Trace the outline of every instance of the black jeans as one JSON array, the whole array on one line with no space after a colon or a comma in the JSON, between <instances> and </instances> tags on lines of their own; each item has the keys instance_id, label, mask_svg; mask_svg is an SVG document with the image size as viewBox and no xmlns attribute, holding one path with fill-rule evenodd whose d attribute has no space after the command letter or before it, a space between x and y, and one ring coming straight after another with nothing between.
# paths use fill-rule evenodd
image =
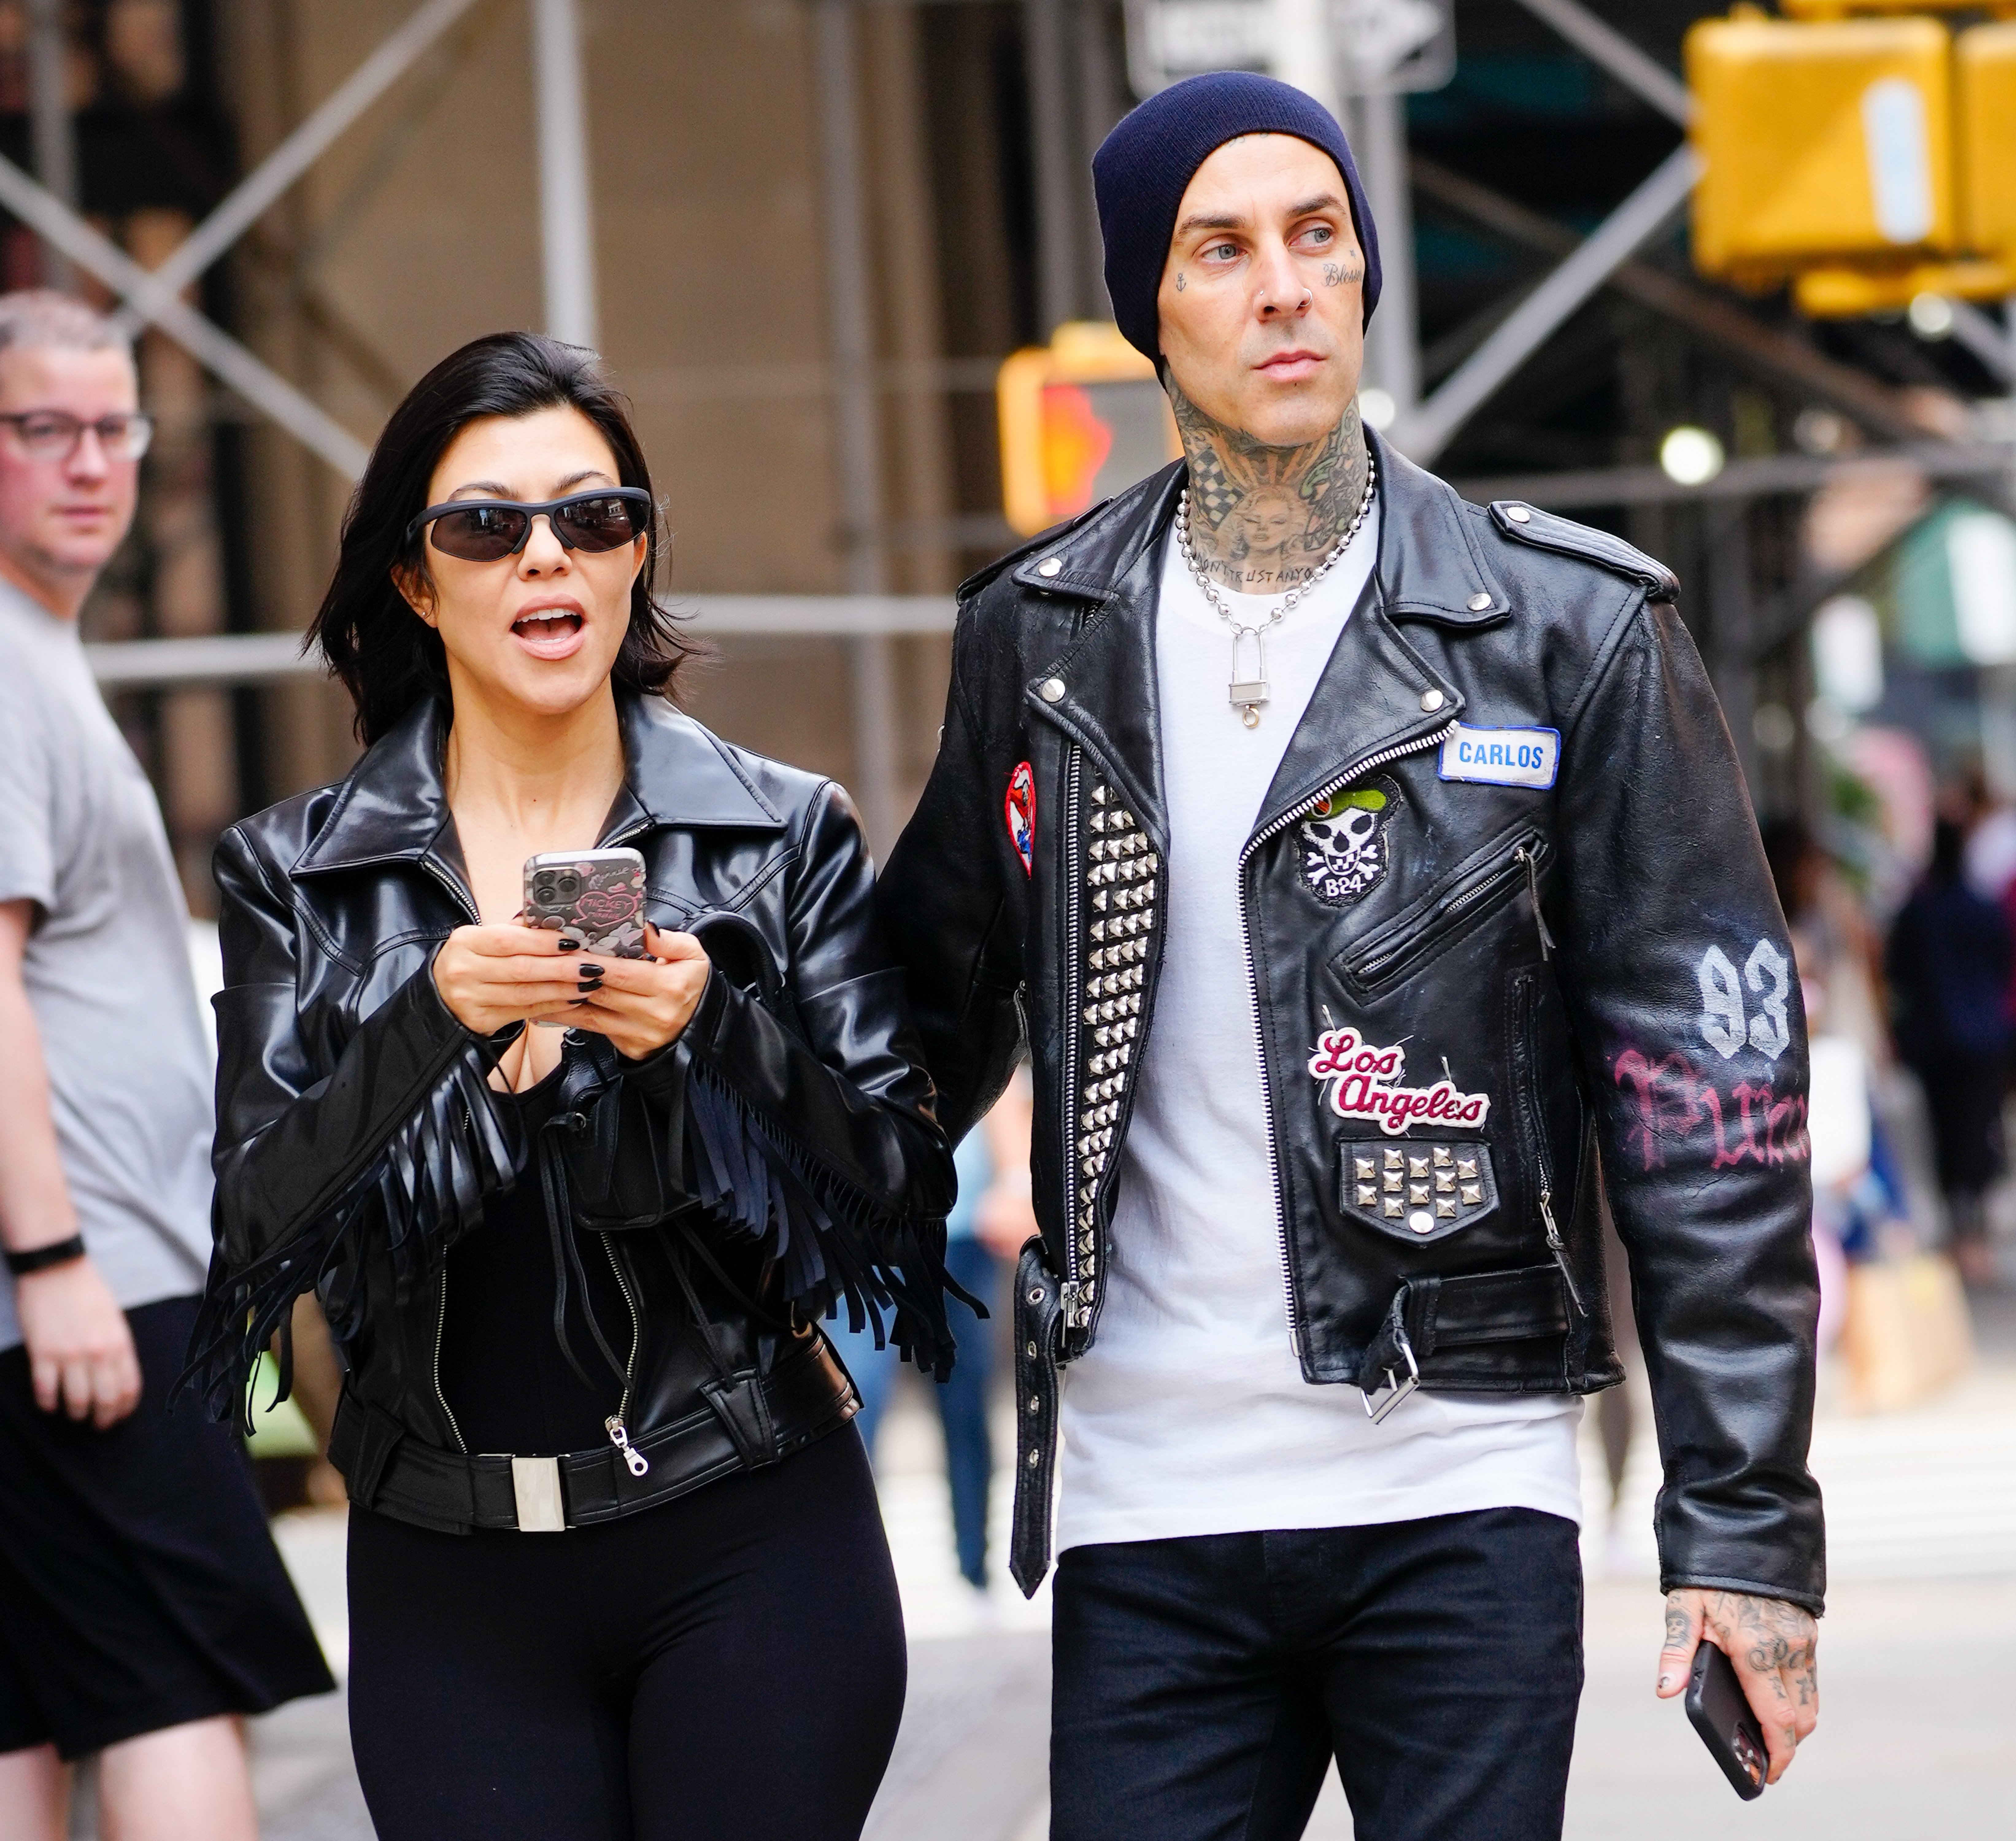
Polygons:
<instances>
[{"instance_id":1,"label":"black jeans","mask_svg":"<svg viewBox=\"0 0 2016 1841\"><path fill-rule=\"evenodd\" d=\"M1560 1834L1582 1675L1582 1577L1575 1526L1566 1519L1525 1509L1498 1509L1363 1527L1265 1532L1073 1547L1060 1558L1055 1588L1051 1841L1291 1841L1301 1836L1333 1754L1353 1811L1357 1841L1555 1841Z\"/></svg>"},{"instance_id":2,"label":"black jeans","mask_svg":"<svg viewBox=\"0 0 2016 1841\"><path fill-rule=\"evenodd\" d=\"M434 1533L354 1508L350 1519L351 1724L357 1770L381 1841L852 1841L859 1835L891 1751L902 1712L907 1663L901 1609L872 1480L859 1436L845 1427L771 1468L725 1477L683 1498L610 1522L561 1533Z\"/></svg>"}]
</instances>

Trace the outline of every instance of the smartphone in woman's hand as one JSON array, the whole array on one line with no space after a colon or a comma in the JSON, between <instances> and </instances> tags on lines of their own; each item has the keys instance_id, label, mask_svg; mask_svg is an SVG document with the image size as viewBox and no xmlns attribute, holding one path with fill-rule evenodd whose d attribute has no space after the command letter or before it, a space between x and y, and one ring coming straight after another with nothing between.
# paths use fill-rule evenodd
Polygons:
<instances>
[{"instance_id":1,"label":"smartphone in woman's hand","mask_svg":"<svg viewBox=\"0 0 2016 1841\"><path fill-rule=\"evenodd\" d=\"M576 942L583 952L627 958L645 957L644 921L645 873L643 856L634 848L620 847L579 852L543 852L529 857L524 865L524 924L560 933Z\"/></svg>"}]
</instances>

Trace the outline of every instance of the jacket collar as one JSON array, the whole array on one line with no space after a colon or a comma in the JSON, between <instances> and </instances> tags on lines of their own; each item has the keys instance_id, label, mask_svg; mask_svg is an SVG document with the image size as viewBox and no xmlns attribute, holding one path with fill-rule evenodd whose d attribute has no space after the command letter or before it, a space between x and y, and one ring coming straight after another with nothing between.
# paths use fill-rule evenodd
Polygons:
<instances>
[{"instance_id":1,"label":"jacket collar","mask_svg":"<svg viewBox=\"0 0 2016 1841\"><path fill-rule=\"evenodd\" d=\"M1446 728L1463 708L1461 694L1406 643L1396 623L1413 618L1463 629L1492 625L1510 614L1510 602L1477 542L1457 494L1367 431L1380 481L1381 549L1373 580L1324 671L1287 748L1255 827L1263 832L1330 784L1344 772L1390 749L1411 751ZM1185 481L1184 466L1177 462L1024 557L1013 572L1018 585L1045 596L1080 598L1097 610L1066 651L1024 684L1024 703L1035 714L1065 729L1099 761L1163 848L1168 842L1154 649L1161 542Z\"/></svg>"},{"instance_id":2,"label":"jacket collar","mask_svg":"<svg viewBox=\"0 0 2016 1841\"><path fill-rule=\"evenodd\" d=\"M341 785L334 809L292 869L297 877L400 861L424 863L466 885L466 874L449 813L442 767L450 712L444 700L423 698L367 751ZM630 839L654 828L783 829L786 821L706 729L662 699L618 692L617 705L626 762L625 780L603 828L602 840Z\"/></svg>"}]
</instances>

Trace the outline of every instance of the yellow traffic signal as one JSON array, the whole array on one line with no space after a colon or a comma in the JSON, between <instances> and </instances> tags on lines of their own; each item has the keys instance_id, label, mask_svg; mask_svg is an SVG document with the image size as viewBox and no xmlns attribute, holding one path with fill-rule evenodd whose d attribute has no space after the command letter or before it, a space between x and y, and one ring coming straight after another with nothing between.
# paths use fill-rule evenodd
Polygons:
<instances>
[{"instance_id":1,"label":"yellow traffic signal","mask_svg":"<svg viewBox=\"0 0 2016 1841\"><path fill-rule=\"evenodd\" d=\"M1026 348L1008 357L996 375L1005 516L1021 535L1035 535L1136 482L1182 452L1172 412L1152 365L1109 322L1077 322L1059 326L1049 347Z\"/></svg>"},{"instance_id":2,"label":"yellow traffic signal","mask_svg":"<svg viewBox=\"0 0 2016 1841\"><path fill-rule=\"evenodd\" d=\"M1981 25L1960 34L1957 43L1956 66L1959 109L1959 158L1964 232L1968 247L2016 262L2016 22Z\"/></svg>"},{"instance_id":3,"label":"yellow traffic signal","mask_svg":"<svg viewBox=\"0 0 2016 1841\"><path fill-rule=\"evenodd\" d=\"M1758 16L1699 21L1684 41L1687 81L1699 106L1691 135L1705 168L1694 197L1694 258L1703 272L1749 286L1768 286L1816 262L1921 260L1955 248L1957 227L1952 171L1951 40L1945 27L1931 20L1892 17L1797 24Z\"/></svg>"}]
</instances>

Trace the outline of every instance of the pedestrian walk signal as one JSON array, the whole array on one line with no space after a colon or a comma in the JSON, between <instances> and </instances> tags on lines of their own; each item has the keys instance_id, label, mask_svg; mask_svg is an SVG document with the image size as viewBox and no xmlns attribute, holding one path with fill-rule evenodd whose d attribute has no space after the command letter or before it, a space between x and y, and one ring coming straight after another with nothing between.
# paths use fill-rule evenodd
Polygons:
<instances>
[{"instance_id":1,"label":"pedestrian walk signal","mask_svg":"<svg viewBox=\"0 0 2016 1841\"><path fill-rule=\"evenodd\" d=\"M1704 168L1693 202L1694 261L1706 276L1760 292L1791 281L1801 309L1816 315L1856 315L1903 306L1921 292L1993 299L2016 290L2016 26L1988 23L1954 34L1933 17L1864 16L1895 10L1876 0L1789 0L1800 19L1772 19L1751 7L1693 26L1684 44L1687 81L1698 106L1690 133Z\"/></svg>"},{"instance_id":2,"label":"pedestrian walk signal","mask_svg":"<svg viewBox=\"0 0 2016 1841\"><path fill-rule=\"evenodd\" d=\"M1049 345L1014 352L999 367L996 386L1006 517L1018 535L1034 535L1133 485L1182 453L1173 416L1152 364L1109 322L1073 322L1058 326Z\"/></svg>"}]
</instances>

